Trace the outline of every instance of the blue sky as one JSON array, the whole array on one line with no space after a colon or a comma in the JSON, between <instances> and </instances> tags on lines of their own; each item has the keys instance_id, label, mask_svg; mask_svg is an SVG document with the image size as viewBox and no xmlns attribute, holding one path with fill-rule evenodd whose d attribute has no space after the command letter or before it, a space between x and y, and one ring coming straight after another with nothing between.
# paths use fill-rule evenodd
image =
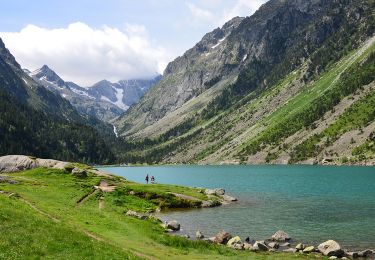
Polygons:
<instances>
[{"instance_id":1,"label":"blue sky","mask_svg":"<svg viewBox=\"0 0 375 260\"><path fill-rule=\"evenodd\" d=\"M2 7L0 11L0 36L22 66L33 70L44 64L49 65L67 80L75 81L83 85L89 85L103 77L113 81L128 78L145 78L150 77L157 72L161 72L167 63L183 53L201 39L204 34L221 25L226 21L235 16L247 16L253 13L265 0L90 0L67 0L63 1L43 0L12 0L2 2ZM84 62L91 64L87 67Z\"/></svg>"}]
</instances>

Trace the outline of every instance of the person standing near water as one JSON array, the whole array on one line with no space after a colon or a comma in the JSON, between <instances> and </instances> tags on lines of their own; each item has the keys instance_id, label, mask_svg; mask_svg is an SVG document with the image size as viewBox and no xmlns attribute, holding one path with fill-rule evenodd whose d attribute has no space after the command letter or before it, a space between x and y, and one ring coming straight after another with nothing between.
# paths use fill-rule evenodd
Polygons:
<instances>
[{"instance_id":1,"label":"person standing near water","mask_svg":"<svg viewBox=\"0 0 375 260\"><path fill-rule=\"evenodd\" d=\"M154 184L155 183L155 179L153 175L151 178L151 183Z\"/></svg>"},{"instance_id":2,"label":"person standing near water","mask_svg":"<svg viewBox=\"0 0 375 260\"><path fill-rule=\"evenodd\" d=\"M149 178L148 174L147 174L145 179L146 183L147 184L148 184Z\"/></svg>"}]
</instances>

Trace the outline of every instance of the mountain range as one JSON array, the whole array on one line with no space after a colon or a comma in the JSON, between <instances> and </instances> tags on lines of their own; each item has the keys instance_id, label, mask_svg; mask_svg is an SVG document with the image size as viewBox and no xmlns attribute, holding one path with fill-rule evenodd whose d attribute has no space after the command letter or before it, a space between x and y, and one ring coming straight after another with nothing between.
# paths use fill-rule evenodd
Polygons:
<instances>
[{"instance_id":1,"label":"mountain range","mask_svg":"<svg viewBox=\"0 0 375 260\"><path fill-rule=\"evenodd\" d=\"M328 163L335 164L350 163L359 164L374 163L374 68L375 1L270 0L251 16L244 18L237 17L227 22L224 26L206 34L195 46L168 64L161 81L148 91L138 103L117 119L114 123L130 149L123 156L123 160L172 163Z\"/></svg>"},{"instance_id":2,"label":"mountain range","mask_svg":"<svg viewBox=\"0 0 375 260\"><path fill-rule=\"evenodd\" d=\"M162 76L149 80L124 80L114 83L104 80L84 89L73 82L66 82L46 65L32 73L23 69L0 41L0 96L1 100L0 143L0 154L20 153L66 160L101 163L116 162L136 163L261 164L266 163L283 164L292 163L315 164L375 164L375 0L341 1L313 0L270 0L249 17L235 17L222 26L208 33L194 46L168 64Z\"/></svg>"},{"instance_id":3,"label":"mountain range","mask_svg":"<svg viewBox=\"0 0 375 260\"><path fill-rule=\"evenodd\" d=\"M49 90L54 92L60 95L67 100L82 114L93 116L103 121L108 122L120 115L139 100L149 88L160 80L160 75L150 80L122 80L117 83L112 83L106 80L101 81L88 88L84 88L72 82L66 82L51 69L46 64L42 67L32 72L28 70L23 70L31 76L31 77Z\"/></svg>"}]
</instances>

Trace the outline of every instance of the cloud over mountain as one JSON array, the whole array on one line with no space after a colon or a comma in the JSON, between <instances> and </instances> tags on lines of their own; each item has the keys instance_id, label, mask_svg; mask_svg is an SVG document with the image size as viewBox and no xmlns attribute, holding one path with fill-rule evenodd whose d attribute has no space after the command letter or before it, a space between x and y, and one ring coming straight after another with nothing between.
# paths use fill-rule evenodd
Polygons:
<instances>
[{"instance_id":1,"label":"cloud over mountain","mask_svg":"<svg viewBox=\"0 0 375 260\"><path fill-rule=\"evenodd\" d=\"M44 28L33 25L28 25L18 32L0 32L0 36L22 66L29 69L33 70L47 64L52 67L66 80L75 82L87 86L103 79L114 81L122 79L143 78L149 78L163 71L168 61L168 56L163 48L152 42L144 26L127 24L124 29L103 26L99 28L93 28L82 22L70 23L66 28Z\"/></svg>"}]
</instances>

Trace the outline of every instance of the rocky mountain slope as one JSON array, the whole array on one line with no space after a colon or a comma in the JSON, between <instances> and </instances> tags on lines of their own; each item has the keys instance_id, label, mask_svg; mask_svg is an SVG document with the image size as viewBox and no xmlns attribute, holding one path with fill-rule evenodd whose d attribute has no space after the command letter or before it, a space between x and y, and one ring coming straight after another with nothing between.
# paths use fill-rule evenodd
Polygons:
<instances>
[{"instance_id":1,"label":"rocky mountain slope","mask_svg":"<svg viewBox=\"0 0 375 260\"><path fill-rule=\"evenodd\" d=\"M271 0L262 6L254 15L244 18L236 18L207 35L191 49L168 65L162 80L143 97L140 102L114 122L130 148L124 156L124 160L156 162L235 163L374 163L374 84L375 69L374 65L375 1L329 1Z\"/></svg>"},{"instance_id":2,"label":"rocky mountain slope","mask_svg":"<svg viewBox=\"0 0 375 260\"><path fill-rule=\"evenodd\" d=\"M81 114L93 116L103 121L108 122L120 115L132 105L138 101L148 89L152 85L158 81L159 77L151 80L137 80L121 81L117 83L112 83L106 80L97 83L89 88L83 88L72 82L66 82L62 79L52 70L45 64L43 67L32 72L27 72L31 77L51 91L57 93L70 102Z\"/></svg>"},{"instance_id":3,"label":"rocky mountain slope","mask_svg":"<svg viewBox=\"0 0 375 260\"><path fill-rule=\"evenodd\" d=\"M26 73L22 69L0 39L0 154L22 154L68 160L71 159L83 162L100 163L109 162L114 160L114 156L98 132L94 127L100 131L110 133L107 126L95 119L81 116L73 107L69 102L60 96L48 90L43 86L34 80Z\"/></svg>"}]
</instances>

